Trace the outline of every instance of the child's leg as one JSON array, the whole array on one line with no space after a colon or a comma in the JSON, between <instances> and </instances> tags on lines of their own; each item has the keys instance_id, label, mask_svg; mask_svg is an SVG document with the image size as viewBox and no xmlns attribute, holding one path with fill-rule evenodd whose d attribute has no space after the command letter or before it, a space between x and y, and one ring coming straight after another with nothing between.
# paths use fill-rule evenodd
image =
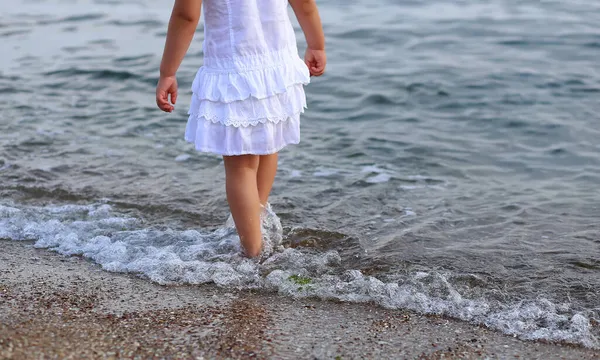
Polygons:
<instances>
[{"instance_id":1,"label":"child's leg","mask_svg":"<svg viewBox=\"0 0 600 360\"><path fill-rule=\"evenodd\" d=\"M226 173L226 186L227 198L234 221L242 244L248 256L253 257L260 255L262 247L262 239L260 217L260 203L257 184L257 175L259 164L259 155L243 155L241 156L224 156L224 161Z\"/></svg>"},{"instance_id":2,"label":"child's leg","mask_svg":"<svg viewBox=\"0 0 600 360\"><path fill-rule=\"evenodd\" d=\"M277 171L278 155L276 152L275 154L265 155L261 155L260 158L257 176L257 180L258 192L261 204L265 206L268 201L268 198L271 191L276 174Z\"/></svg>"}]
</instances>

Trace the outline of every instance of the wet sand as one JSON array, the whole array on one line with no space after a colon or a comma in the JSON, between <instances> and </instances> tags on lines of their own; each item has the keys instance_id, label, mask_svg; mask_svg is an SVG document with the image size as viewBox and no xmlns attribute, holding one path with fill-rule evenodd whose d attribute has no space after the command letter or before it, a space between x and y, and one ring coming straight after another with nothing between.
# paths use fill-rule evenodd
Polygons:
<instances>
[{"instance_id":1,"label":"wet sand","mask_svg":"<svg viewBox=\"0 0 600 360\"><path fill-rule=\"evenodd\" d=\"M381 308L366 304L349 304L308 299L294 300L274 294L231 291L213 286L161 286L133 275L109 273L81 257L67 257L44 250L35 249L29 244L0 240L0 359L61 359L78 358L101 359L210 359L214 358L341 359L434 359L451 358L474 359L486 358L517 359L600 359L600 352L575 346L523 341L480 327L455 320Z\"/></svg>"}]
</instances>

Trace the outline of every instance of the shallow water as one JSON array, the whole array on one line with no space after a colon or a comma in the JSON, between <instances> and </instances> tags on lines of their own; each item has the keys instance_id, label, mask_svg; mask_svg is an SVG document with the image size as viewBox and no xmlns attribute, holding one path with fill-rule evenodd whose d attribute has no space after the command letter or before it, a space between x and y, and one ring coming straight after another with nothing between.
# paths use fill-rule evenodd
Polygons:
<instances>
[{"instance_id":1,"label":"shallow water","mask_svg":"<svg viewBox=\"0 0 600 360\"><path fill-rule=\"evenodd\" d=\"M46 1L23 1L0 14L0 37L3 47L0 59L0 226L2 238L37 240L37 246L89 256L110 271L137 271L158 282L216 282L224 286L258 287L296 296L315 296L353 301L373 301L384 306L447 314L529 338L560 339L599 348L600 233L600 152L598 123L600 83L600 29L600 5L592 0L528 2L515 0L465 1L383 1L375 5L351 1L342 6L327 0L320 4L329 45L329 73L307 87L309 108L303 119L303 142L282 152L280 170L271 201L284 226L284 247L258 264L236 256L236 237L221 227L227 217L221 159L196 152L183 139L190 85L202 57L200 30L178 75L183 95L174 114L161 114L152 99L171 4L154 1Z\"/></svg>"}]
</instances>

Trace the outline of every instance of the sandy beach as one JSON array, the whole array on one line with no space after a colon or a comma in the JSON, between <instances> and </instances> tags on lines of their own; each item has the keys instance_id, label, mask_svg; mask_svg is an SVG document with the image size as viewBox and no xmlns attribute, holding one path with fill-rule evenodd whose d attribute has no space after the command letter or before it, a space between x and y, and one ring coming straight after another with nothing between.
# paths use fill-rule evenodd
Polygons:
<instances>
[{"instance_id":1,"label":"sandy beach","mask_svg":"<svg viewBox=\"0 0 600 360\"><path fill-rule=\"evenodd\" d=\"M109 273L93 263L79 257L67 257L43 250L33 248L31 244L1 241L3 250L0 256L0 359L71 359L78 358L101 359L210 359L214 358L341 359L431 359L452 358L475 359L491 358L508 359L600 359L600 352L578 347L524 341L460 321L394 310L386 310L372 305L348 304L306 299L294 300L274 294L230 291L213 286L161 286L133 275Z\"/></svg>"}]
</instances>

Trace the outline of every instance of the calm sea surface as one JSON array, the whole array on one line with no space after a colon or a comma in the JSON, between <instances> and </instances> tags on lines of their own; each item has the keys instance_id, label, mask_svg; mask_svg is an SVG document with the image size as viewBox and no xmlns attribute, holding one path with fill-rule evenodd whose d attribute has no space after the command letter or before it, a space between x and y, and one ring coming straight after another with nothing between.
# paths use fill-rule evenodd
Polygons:
<instances>
[{"instance_id":1,"label":"calm sea surface","mask_svg":"<svg viewBox=\"0 0 600 360\"><path fill-rule=\"evenodd\" d=\"M87 256L111 271L133 271L161 283L217 283L225 287L258 288L291 296L314 296L352 301L371 301L384 306L445 314L530 339L564 340L592 347L600 347L600 25L600 2L593 0L547 1L503 0L366 1L319 1L329 48L329 72L307 87L309 108L302 120L302 144L284 150L271 202L284 227L284 248L259 264L235 257L235 238L221 227L228 215L220 157L198 153L183 139L191 82L203 59L201 26L179 73L180 101L173 114L163 114L154 106L154 90L171 3L155 0L133 1L18 1L0 13L0 238L37 241L36 246ZM307 278L308 286L298 286L293 274ZM304 38L298 33L301 51Z\"/></svg>"}]
</instances>

